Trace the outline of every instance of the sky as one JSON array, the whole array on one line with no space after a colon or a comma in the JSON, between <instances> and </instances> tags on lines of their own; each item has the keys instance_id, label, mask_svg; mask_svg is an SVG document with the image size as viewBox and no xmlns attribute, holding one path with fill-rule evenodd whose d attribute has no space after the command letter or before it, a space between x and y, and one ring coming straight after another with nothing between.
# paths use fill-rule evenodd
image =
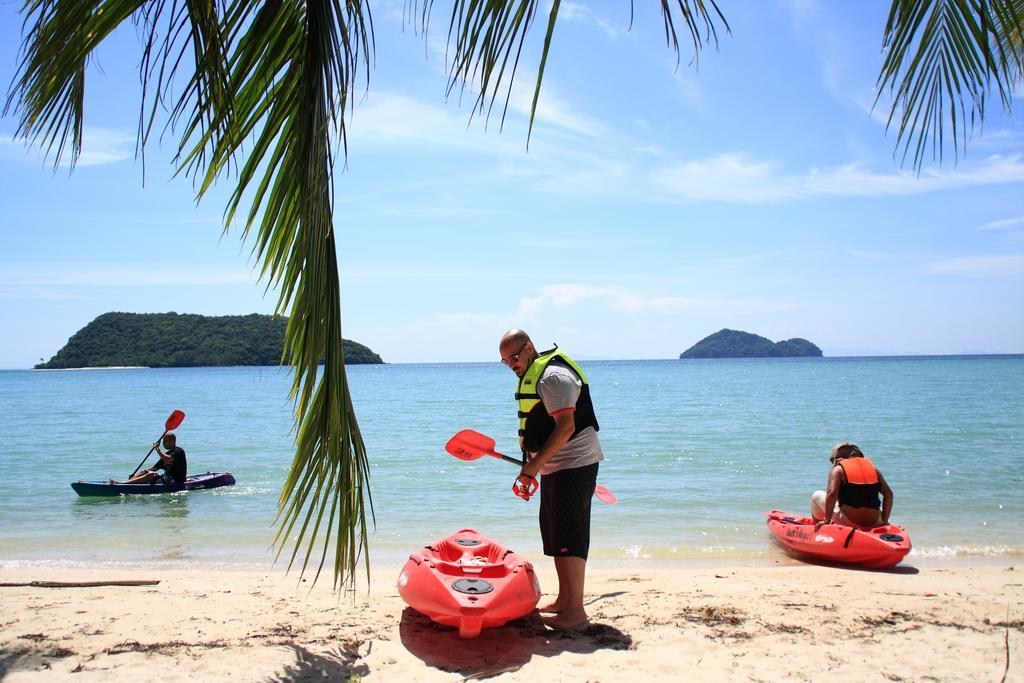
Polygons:
<instances>
[{"instance_id":1,"label":"sky","mask_svg":"<svg viewBox=\"0 0 1024 683\"><path fill-rule=\"evenodd\" d=\"M401 2L374 2L375 63L348 116L348 158L338 158L334 213L341 277L344 336L370 346L389 363L496 361L498 339L509 327L524 327L543 348L555 343L578 359L672 358L722 327L748 331L776 340L806 337L830 355L1024 353L1024 102L1018 92L1009 115L994 100L958 160L948 148L941 163L928 159L920 173L900 162L884 103L873 108L887 3L776 0L754 3L721 1L730 29L694 63L684 41L680 61L667 45L656 3L637 3L631 26L629 3L563 1L529 147L526 124L546 15L540 17L529 37L506 119L471 117L473 94L446 96L444 3L438 3L431 31L424 37L403 24ZM191 180L173 175L174 134L147 147L144 165L135 153L139 106L139 38L130 25L103 44L87 75L84 155L71 172L14 137L19 120L10 112L0 122L0 368L26 368L55 354L77 330L107 311L219 314L273 313L278 297L257 277L251 247L236 226L224 233L222 217L231 180L225 179L197 205ZM17 2L0 4L0 82L6 87L17 72L21 26Z\"/></svg>"}]
</instances>

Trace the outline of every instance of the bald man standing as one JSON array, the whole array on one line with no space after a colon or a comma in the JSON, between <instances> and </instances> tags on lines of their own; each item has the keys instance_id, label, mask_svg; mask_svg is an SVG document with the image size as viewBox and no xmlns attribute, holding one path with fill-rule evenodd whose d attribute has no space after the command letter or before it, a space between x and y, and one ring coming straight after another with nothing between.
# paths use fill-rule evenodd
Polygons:
<instances>
[{"instance_id":1,"label":"bald man standing","mask_svg":"<svg viewBox=\"0 0 1024 683\"><path fill-rule=\"evenodd\" d=\"M512 329L503 336L499 345L501 359L519 378L516 396L519 409L519 438L525 461L517 481L521 491L540 474L540 527L545 555L553 556L559 583L558 594L554 600L540 607L541 611L555 614L544 622L554 629L575 629L589 623L583 603L586 563L589 551L591 506L600 461L604 459L597 433L599 429L585 375L576 363L556 347L540 353L524 330Z\"/></svg>"}]
</instances>

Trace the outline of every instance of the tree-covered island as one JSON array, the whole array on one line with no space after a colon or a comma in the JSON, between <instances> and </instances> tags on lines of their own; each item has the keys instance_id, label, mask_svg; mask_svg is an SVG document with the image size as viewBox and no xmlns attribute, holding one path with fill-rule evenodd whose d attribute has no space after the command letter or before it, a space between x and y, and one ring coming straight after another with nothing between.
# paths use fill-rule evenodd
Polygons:
<instances>
[{"instance_id":1,"label":"tree-covered island","mask_svg":"<svg viewBox=\"0 0 1024 683\"><path fill-rule=\"evenodd\" d=\"M816 345L805 339L795 338L774 342L764 337L746 332L727 329L723 329L706 337L679 355L680 359L794 357L822 357L823 353Z\"/></svg>"},{"instance_id":2,"label":"tree-covered island","mask_svg":"<svg viewBox=\"0 0 1024 683\"><path fill-rule=\"evenodd\" d=\"M150 367L197 367L204 366L277 365L281 363L287 317L256 314L232 316L207 316L195 314L162 313L150 314L111 312L99 316L72 336L64 347L47 362L36 364L35 369L63 369L89 367L141 366ZM344 338L343 345L346 364L383 364L380 356L364 345Z\"/></svg>"}]
</instances>

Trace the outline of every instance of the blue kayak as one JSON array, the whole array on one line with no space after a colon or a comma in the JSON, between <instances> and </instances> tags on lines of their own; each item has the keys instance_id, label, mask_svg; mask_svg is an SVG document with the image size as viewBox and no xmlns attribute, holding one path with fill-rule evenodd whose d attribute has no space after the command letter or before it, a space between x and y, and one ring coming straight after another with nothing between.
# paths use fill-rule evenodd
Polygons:
<instances>
[{"instance_id":1,"label":"blue kayak","mask_svg":"<svg viewBox=\"0 0 1024 683\"><path fill-rule=\"evenodd\" d=\"M208 472L200 475L188 476L184 484L112 484L107 481L84 481L72 482L71 486L79 496L115 496L123 494L156 494L203 489L208 489L234 485L236 480L231 473L223 472L219 473Z\"/></svg>"}]
</instances>

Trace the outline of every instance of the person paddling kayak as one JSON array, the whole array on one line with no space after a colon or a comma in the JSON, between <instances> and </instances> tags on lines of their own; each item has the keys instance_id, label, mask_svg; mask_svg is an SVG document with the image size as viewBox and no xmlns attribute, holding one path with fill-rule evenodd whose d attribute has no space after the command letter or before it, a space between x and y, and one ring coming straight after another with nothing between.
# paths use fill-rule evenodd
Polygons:
<instances>
[{"instance_id":1,"label":"person paddling kayak","mask_svg":"<svg viewBox=\"0 0 1024 683\"><path fill-rule=\"evenodd\" d=\"M109 480L111 484L147 484L151 483L164 484L176 483L184 485L187 475L187 461L185 451L176 444L176 435L172 432L167 432L163 437L162 442L166 452L161 450L159 441L154 445L155 449L161 460L155 467L143 471L124 481Z\"/></svg>"}]
</instances>

